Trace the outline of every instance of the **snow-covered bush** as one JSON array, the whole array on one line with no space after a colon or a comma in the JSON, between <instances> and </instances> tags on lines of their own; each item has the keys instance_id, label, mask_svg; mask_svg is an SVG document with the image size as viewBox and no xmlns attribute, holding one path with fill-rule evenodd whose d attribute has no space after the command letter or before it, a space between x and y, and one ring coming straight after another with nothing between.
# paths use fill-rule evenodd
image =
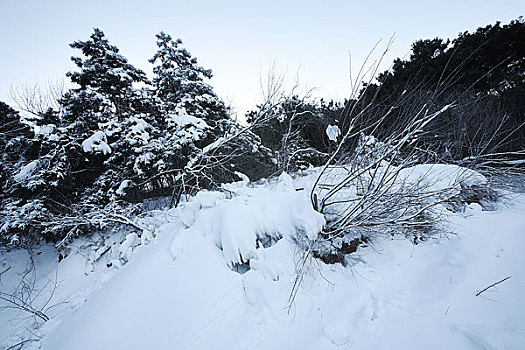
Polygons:
<instances>
[{"instance_id":1,"label":"snow-covered bush","mask_svg":"<svg viewBox=\"0 0 525 350\"><path fill-rule=\"evenodd\" d=\"M428 236L442 224L440 211L449 208L458 209L458 203L476 199L473 193L489 192L487 179L482 175L474 171L453 165L439 164L418 165L420 157L417 149L413 147L430 122L441 115L449 106L432 112L428 108L413 116L403 131L394 132L381 141L371 135L367 135L351 124L329 160L322 169L311 193L311 199L315 208L325 215L327 223L319 239L308 245L316 250L316 255L332 262L337 261L344 262L344 255L341 251L349 251L351 246L379 234L392 233L404 233L414 238L415 242ZM350 142L351 138L357 139L356 146L351 152L345 147L345 142Z\"/></svg>"},{"instance_id":2,"label":"snow-covered bush","mask_svg":"<svg viewBox=\"0 0 525 350\"><path fill-rule=\"evenodd\" d=\"M242 182L228 184L223 186L231 193L237 193L231 198L226 198L223 192L215 191L200 191L193 200L180 206L177 211L186 229L184 234L176 236L171 247L171 252L175 260L183 251L183 244L188 236L202 235L212 237L215 244L221 250L226 264L231 268L243 264L249 264L255 266L263 253L264 248L275 243L281 239L293 241L311 240L315 239L325 223L325 218L313 209L309 201L307 191L296 191L293 186L293 181L289 174L283 173L279 178L266 181L258 186L248 186Z\"/></svg>"}]
</instances>

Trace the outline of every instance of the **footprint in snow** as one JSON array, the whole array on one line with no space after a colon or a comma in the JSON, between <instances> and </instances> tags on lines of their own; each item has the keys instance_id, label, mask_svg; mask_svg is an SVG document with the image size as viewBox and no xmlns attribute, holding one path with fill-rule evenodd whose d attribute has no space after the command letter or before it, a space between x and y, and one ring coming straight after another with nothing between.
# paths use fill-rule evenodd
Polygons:
<instances>
[{"instance_id":1,"label":"footprint in snow","mask_svg":"<svg viewBox=\"0 0 525 350\"><path fill-rule=\"evenodd\" d=\"M327 324L324 328L324 334L326 338L336 345L339 346L346 344L349 340L349 336L346 330L338 326L333 325L331 324Z\"/></svg>"}]
</instances>

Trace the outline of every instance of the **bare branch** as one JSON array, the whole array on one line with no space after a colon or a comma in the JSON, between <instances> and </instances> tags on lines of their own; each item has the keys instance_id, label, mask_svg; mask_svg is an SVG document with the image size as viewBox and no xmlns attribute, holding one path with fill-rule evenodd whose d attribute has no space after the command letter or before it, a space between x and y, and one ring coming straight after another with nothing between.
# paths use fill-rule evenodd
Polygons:
<instances>
[{"instance_id":1,"label":"bare branch","mask_svg":"<svg viewBox=\"0 0 525 350\"><path fill-rule=\"evenodd\" d=\"M474 296L478 296L480 295L484 292L493 287L511 278L513 276L509 276L501 280L490 285L479 292Z\"/></svg>"}]
</instances>

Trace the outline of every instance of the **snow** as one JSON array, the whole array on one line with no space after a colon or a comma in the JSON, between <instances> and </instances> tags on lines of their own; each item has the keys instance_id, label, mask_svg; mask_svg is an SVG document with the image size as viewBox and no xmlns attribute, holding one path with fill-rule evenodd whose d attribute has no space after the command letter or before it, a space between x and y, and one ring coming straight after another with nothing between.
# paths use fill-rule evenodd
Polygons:
<instances>
[{"instance_id":1,"label":"snow","mask_svg":"<svg viewBox=\"0 0 525 350\"><path fill-rule=\"evenodd\" d=\"M176 113L174 118L174 122L181 127L192 126L196 127L198 129L203 129L208 127L208 125L202 119L189 115L184 108L177 108Z\"/></svg>"},{"instance_id":2,"label":"snow","mask_svg":"<svg viewBox=\"0 0 525 350\"><path fill-rule=\"evenodd\" d=\"M87 153L98 153L109 154L111 153L111 149L107 142L107 138L106 134L102 131L97 131L91 136L82 142L83 151Z\"/></svg>"},{"instance_id":3,"label":"snow","mask_svg":"<svg viewBox=\"0 0 525 350\"><path fill-rule=\"evenodd\" d=\"M175 209L152 212L150 222L156 227L142 233L140 240L136 233L122 234L120 240L105 242L110 249L106 254L98 244L88 255L90 245L81 240L73 245L70 254L58 264L52 248L44 246L34 260L39 274L37 286L56 277L60 282L46 311L51 320L34 327L21 311L9 310L0 313L0 347L9 347L29 336L35 340L23 348L64 349L377 349L525 349L525 322L523 294L525 287L525 258L521 252L525 242L525 194L513 195L495 211L483 211L478 204L469 204L463 213L448 213L449 229L418 245L403 237L379 237L347 258L347 266L325 264L313 258L304 259L304 251L296 246L301 237L315 238L325 219L311 208L308 186L312 178L283 175L258 185L241 182L224 185L224 192L212 191L202 192ZM434 165L417 166L402 175L408 181L425 181L421 174L447 171L449 184L464 181L483 184L484 178L463 169ZM23 250L1 252L0 271L13 267L2 275L2 291L10 291L28 256ZM50 295L46 288L34 302L38 305ZM512 277L476 296L481 290L508 276ZM94 267L86 268L86 256L94 257ZM292 294L297 275L301 280L296 294ZM447 184L428 180L430 184L440 187Z\"/></svg>"},{"instance_id":4,"label":"snow","mask_svg":"<svg viewBox=\"0 0 525 350\"><path fill-rule=\"evenodd\" d=\"M291 238L301 234L310 239L315 239L325 223L324 217L312 209L307 191L290 191L290 185L291 177L283 172L276 188L284 191L273 192L262 188L254 188L250 189L243 187L244 183L233 184L227 188L234 193L242 190L247 194L226 199L222 192L203 191L198 193L195 198L194 203L185 203L179 211L181 220L191 235L212 236L215 244L222 250L226 265L230 267L244 263L258 256L258 240L278 239L284 236ZM171 246L172 253L175 259L181 252L177 238Z\"/></svg>"},{"instance_id":5,"label":"snow","mask_svg":"<svg viewBox=\"0 0 525 350\"><path fill-rule=\"evenodd\" d=\"M279 184L281 189L293 189L293 180L291 176L285 172L282 172L278 179L279 179Z\"/></svg>"},{"instance_id":6,"label":"snow","mask_svg":"<svg viewBox=\"0 0 525 350\"><path fill-rule=\"evenodd\" d=\"M124 263L128 262L131 258L132 257L133 249L134 248L139 244L139 238L137 234L135 233L131 233L126 236L126 237L123 243L120 245L119 250L119 256L120 260Z\"/></svg>"},{"instance_id":7,"label":"snow","mask_svg":"<svg viewBox=\"0 0 525 350\"><path fill-rule=\"evenodd\" d=\"M329 139L334 142L337 142L338 137L340 137L341 133L341 132L337 125L328 125L327 130L326 128L326 133Z\"/></svg>"},{"instance_id":8,"label":"snow","mask_svg":"<svg viewBox=\"0 0 525 350\"><path fill-rule=\"evenodd\" d=\"M57 135L53 133L57 128L56 127L54 124L48 124L41 127L40 128L37 133L46 137L51 141L59 141L60 137Z\"/></svg>"},{"instance_id":9,"label":"snow","mask_svg":"<svg viewBox=\"0 0 525 350\"><path fill-rule=\"evenodd\" d=\"M366 160L360 168L350 168L342 166L331 166L324 172L314 193L317 199L318 206L324 206L324 212L329 223L336 222L346 213L352 213L347 222L357 222L361 220L370 220L376 223L384 223L391 219L398 220L415 215L423 208L428 207L426 214L436 217L442 216L442 210L448 210L447 205L439 204L446 200L460 199L463 195L476 191L478 187L488 186L488 180L481 174L475 171L454 165L444 164L422 164L409 167L397 166L387 161L380 161L374 160L374 164L378 164L376 168L366 169L369 164ZM385 203L387 209L392 208L397 209L381 216L381 210L377 210L382 204L382 198L390 198L390 196L397 198L395 203ZM373 137L363 137L360 144L379 144ZM315 169L306 177L307 183L301 180L304 186L309 186L308 181L313 182L312 178L318 176ZM347 238L359 238L362 234L361 229L357 229ZM382 194L375 197L366 197L367 192L374 194L377 189ZM374 203L376 211L368 206L363 200L368 200ZM415 193L421 198L419 202L410 200ZM378 230L388 234L387 230Z\"/></svg>"},{"instance_id":10,"label":"snow","mask_svg":"<svg viewBox=\"0 0 525 350\"><path fill-rule=\"evenodd\" d=\"M344 329L339 326L336 326L331 324L327 324L324 328L324 333L325 337L329 340L335 345L339 346L343 345L347 343L349 339L349 335L348 334Z\"/></svg>"},{"instance_id":11,"label":"snow","mask_svg":"<svg viewBox=\"0 0 525 350\"><path fill-rule=\"evenodd\" d=\"M20 182L18 183L23 182L34 172L37 167L39 163L38 160L34 160L22 167L20 171L13 177L15 181Z\"/></svg>"},{"instance_id":12,"label":"snow","mask_svg":"<svg viewBox=\"0 0 525 350\"><path fill-rule=\"evenodd\" d=\"M476 171L455 165L447 164L423 164L400 170L399 176L400 180L404 181L424 187L429 190L438 191L459 186L470 187L488 184L486 177Z\"/></svg>"},{"instance_id":13,"label":"snow","mask_svg":"<svg viewBox=\"0 0 525 350\"><path fill-rule=\"evenodd\" d=\"M178 144L183 145L195 141L200 140L204 133L204 130L208 129L209 127L203 119L193 116L188 114L185 108L181 107L177 107L175 113L169 115L168 122L168 126L170 130L175 130L174 137Z\"/></svg>"},{"instance_id":14,"label":"snow","mask_svg":"<svg viewBox=\"0 0 525 350\"><path fill-rule=\"evenodd\" d=\"M238 171L234 171L234 174L241 179L241 181L245 183L249 183L250 181L249 177L245 174Z\"/></svg>"},{"instance_id":15,"label":"snow","mask_svg":"<svg viewBox=\"0 0 525 350\"><path fill-rule=\"evenodd\" d=\"M120 196L124 196L125 194L125 189L131 185L132 181L130 180L123 180L116 191L116 194Z\"/></svg>"},{"instance_id":16,"label":"snow","mask_svg":"<svg viewBox=\"0 0 525 350\"><path fill-rule=\"evenodd\" d=\"M206 191L200 191L195 197L195 198L199 203L201 208L210 208L215 206L217 202L218 201L224 199L224 195L222 192Z\"/></svg>"},{"instance_id":17,"label":"snow","mask_svg":"<svg viewBox=\"0 0 525 350\"><path fill-rule=\"evenodd\" d=\"M139 141L142 146L148 143L150 139L150 134L149 136L148 130L152 129L151 125L150 125L145 121L141 118L137 117L132 117L128 120L132 123L130 134L127 137L131 145L136 145Z\"/></svg>"}]
</instances>

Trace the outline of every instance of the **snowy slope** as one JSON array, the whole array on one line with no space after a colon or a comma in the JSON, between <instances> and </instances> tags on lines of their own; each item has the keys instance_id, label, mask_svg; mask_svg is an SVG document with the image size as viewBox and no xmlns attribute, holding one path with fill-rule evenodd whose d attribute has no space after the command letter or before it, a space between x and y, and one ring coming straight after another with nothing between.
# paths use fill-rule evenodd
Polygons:
<instances>
[{"instance_id":1,"label":"snowy slope","mask_svg":"<svg viewBox=\"0 0 525 350\"><path fill-rule=\"evenodd\" d=\"M99 269L85 275L77 273L83 257L70 255L59 264L59 285L52 303L67 301L53 309L51 321L41 324L38 330L40 341L26 344L26 348L65 349L351 349L525 349L525 303L522 297L525 286L525 261L520 248L525 246L525 195L515 196L512 207L501 205L497 211L487 213L474 203L462 214L449 214L451 232L417 245L404 238L378 238L352 255L350 266L328 265L309 258L304 266L304 275L294 300L290 303L290 296L302 255L294 242L291 228L299 218L310 215L302 204L308 200L293 188L302 186L307 180L282 177L279 181L264 187L250 187L243 183L229 185L228 190L236 194L235 200L226 199L223 195L206 193L171 213L167 222L158 228L156 238L131 250L128 263L120 268ZM249 237L260 237L262 231L275 233L273 246L252 246L252 240L235 243L250 260L250 270L241 274L232 267L232 252L226 251L229 238L217 232L217 226L227 230L245 230ZM303 222L303 233L320 222L314 218ZM12 336L4 340L2 346L14 345L20 339ZM509 276L512 277L476 296L484 288ZM230 217L238 209L242 215ZM47 266L48 274L53 274L52 266Z\"/></svg>"}]
</instances>

